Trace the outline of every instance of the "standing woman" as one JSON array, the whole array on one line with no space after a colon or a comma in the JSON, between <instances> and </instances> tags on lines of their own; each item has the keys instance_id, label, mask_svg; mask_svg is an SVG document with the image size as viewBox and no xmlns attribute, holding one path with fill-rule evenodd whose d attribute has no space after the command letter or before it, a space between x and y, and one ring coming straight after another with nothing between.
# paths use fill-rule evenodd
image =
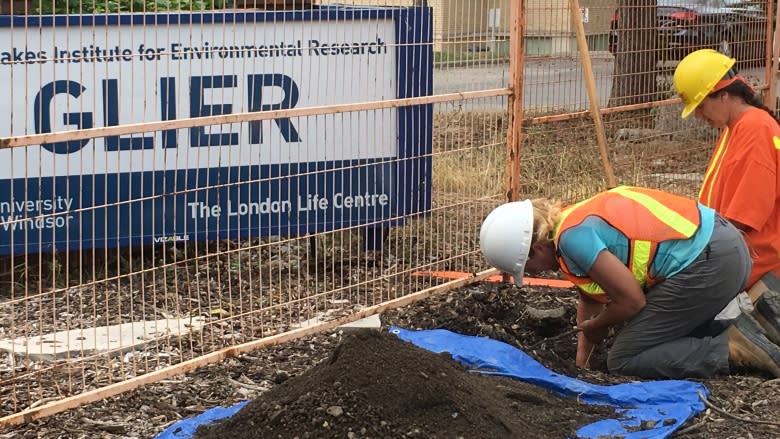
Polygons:
<instances>
[{"instance_id":1,"label":"standing woman","mask_svg":"<svg viewBox=\"0 0 780 439\"><path fill-rule=\"evenodd\" d=\"M776 328L780 325L780 291L775 291L763 299L762 295L772 289L780 289L780 185L780 125L774 114L759 98L746 79L738 74L734 67L735 59L711 49L701 49L688 54L677 66L673 79L675 91L683 101L682 119L692 114L715 128L721 129L720 137L711 156L699 194L699 201L715 210L743 232L752 258L753 267L746 286L758 313L757 318L768 330L766 319ZM774 333L772 338L779 343L778 334Z\"/></svg>"}]
</instances>

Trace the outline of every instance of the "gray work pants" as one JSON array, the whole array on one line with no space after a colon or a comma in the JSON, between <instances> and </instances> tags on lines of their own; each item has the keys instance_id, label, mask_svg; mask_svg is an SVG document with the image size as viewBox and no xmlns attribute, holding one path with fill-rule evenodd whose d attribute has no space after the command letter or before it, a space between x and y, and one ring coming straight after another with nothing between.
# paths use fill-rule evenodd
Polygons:
<instances>
[{"instance_id":1,"label":"gray work pants","mask_svg":"<svg viewBox=\"0 0 780 439\"><path fill-rule=\"evenodd\" d=\"M740 231L720 216L716 216L712 238L700 256L686 269L650 288L646 294L646 306L620 330L608 355L607 365L611 373L648 378L666 378L707 377L729 372L727 332L723 331L716 335L696 336L700 329L711 324L715 316L742 290L751 270L752 264L748 250Z\"/></svg>"}]
</instances>

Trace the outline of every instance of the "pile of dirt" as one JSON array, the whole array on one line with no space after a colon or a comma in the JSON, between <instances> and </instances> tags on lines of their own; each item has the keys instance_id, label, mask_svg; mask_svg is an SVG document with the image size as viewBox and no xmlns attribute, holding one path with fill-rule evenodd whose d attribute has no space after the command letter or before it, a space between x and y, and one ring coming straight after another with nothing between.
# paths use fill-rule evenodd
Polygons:
<instances>
[{"instance_id":1,"label":"pile of dirt","mask_svg":"<svg viewBox=\"0 0 780 439\"><path fill-rule=\"evenodd\" d=\"M439 294L381 314L383 335L357 336L336 330L315 334L225 360L172 379L160 381L126 393L0 432L0 437L31 439L60 439L64 437L90 439L152 438L181 419L196 416L215 406L230 406L241 401L254 400L236 418L202 432L202 437L239 438L375 438L434 437L458 438L457 428L471 428L460 436L467 439L511 437L511 433L498 433L501 422L519 432L514 437L534 439L564 437L591 420L586 415L595 407L578 405L575 400L561 400L539 388L508 379L471 375L447 356L422 351L387 334L389 326L417 329L443 328L467 335L491 337L521 349L551 370L595 384L608 385L628 382L634 379L606 373L606 346L599 347L592 356L590 370L574 367L576 337L569 332L574 322L577 296L576 291L527 285L520 289L506 284L480 283ZM708 387L713 407L696 416L671 437L678 439L772 439L780 437L780 380L748 372L699 380ZM546 310L563 307L566 315L557 320L534 320L529 310Z\"/></svg>"},{"instance_id":2,"label":"pile of dirt","mask_svg":"<svg viewBox=\"0 0 780 439\"><path fill-rule=\"evenodd\" d=\"M326 361L268 391L248 404L232 418L199 429L195 437L199 439L232 438L236 439L263 438L483 438L560 438L573 437L577 428L597 420L615 416L613 409L579 403L573 399L562 398L530 384L503 377L490 377L470 372L447 354L435 354L401 340L386 332L365 330L345 336Z\"/></svg>"}]
</instances>

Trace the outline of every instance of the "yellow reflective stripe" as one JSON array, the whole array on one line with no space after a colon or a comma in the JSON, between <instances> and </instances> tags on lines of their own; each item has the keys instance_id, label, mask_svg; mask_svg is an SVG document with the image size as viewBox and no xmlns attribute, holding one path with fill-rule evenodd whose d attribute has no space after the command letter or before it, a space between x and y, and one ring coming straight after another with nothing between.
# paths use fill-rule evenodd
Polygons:
<instances>
[{"instance_id":1,"label":"yellow reflective stripe","mask_svg":"<svg viewBox=\"0 0 780 439\"><path fill-rule=\"evenodd\" d=\"M638 240L632 242L632 261L631 266L633 275L640 285L644 288L649 272L649 268L652 244L650 241Z\"/></svg>"},{"instance_id":2,"label":"yellow reflective stripe","mask_svg":"<svg viewBox=\"0 0 780 439\"><path fill-rule=\"evenodd\" d=\"M690 221L683 216L667 207L662 203L647 195L632 191L624 187L619 187L612 190L616 193L638 202L644 206L659 220L683 235L690 238L698 229L698 225Z\"/></svg>"},{"instance_id":3,"label":"yellow reflective stripe","mask_svg":"<svg viewBox=\"0 0 780 439\"><path fill-rule=\"evenodd\" d=\"M606 295L605 291L597 284L593 282L589 282L591 283L579 284L575 285L586 293L592 295Z\"/></svg>"},{"instance_id":4,"label":"yellow reflective stripe","mask_svg":"<svg viewBox=\"0 0 780 439\"><path fill-rule=\"evenodd\" d=\"M706 189L707 197L703 204L711 206L712 189L720 168L720 162L726 150L729 133L729 129L727 126L724 130L723 138L717 149L710 165L706 171L699 195L700 200Z\"/></svg>"},{"instance_id":5,"label":"yellow reflective stripe","mask_svg":"<svg viewBox=\"0 0 780 439\"><path fill-rule=\"evenodd\" d=\"M778 136L773 136L773 143L775 148L779 150L780 150L780 138L776 137Z\"/></svg>"}]
</instances>

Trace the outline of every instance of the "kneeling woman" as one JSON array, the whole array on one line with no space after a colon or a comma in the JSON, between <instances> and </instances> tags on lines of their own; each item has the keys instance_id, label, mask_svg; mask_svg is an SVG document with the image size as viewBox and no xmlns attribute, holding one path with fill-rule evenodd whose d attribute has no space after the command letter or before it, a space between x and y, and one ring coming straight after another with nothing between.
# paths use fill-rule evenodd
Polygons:
<instances>
[{"instance_id":1,"label":"kneeling woman","mask_svg":"<svg viewBox=\"0 0 780 439\"><path fill-rule=\"evenodd\" d=\"M750 315L741 314L724 332L701 336L700 330L710 325L714 318L743 288L751 270L751 260L744 240L737 229L713 210L693 200L656 190L633 187L618 187L563 209L559 203L543 199L507 203L496 208L483 222L480 234L480 248L491 265L514 276L515 282L521 286L523 274L558 269L579 288L577 324L580 329L576 359L577 365L583 368L594 345L606 337L610 327L623 324L608 354L608 369L613 373L649 378L706 377L730 372L732 366L758 368L780 378L780 347L770 342Z\"/></svg>"}]
</instances>

